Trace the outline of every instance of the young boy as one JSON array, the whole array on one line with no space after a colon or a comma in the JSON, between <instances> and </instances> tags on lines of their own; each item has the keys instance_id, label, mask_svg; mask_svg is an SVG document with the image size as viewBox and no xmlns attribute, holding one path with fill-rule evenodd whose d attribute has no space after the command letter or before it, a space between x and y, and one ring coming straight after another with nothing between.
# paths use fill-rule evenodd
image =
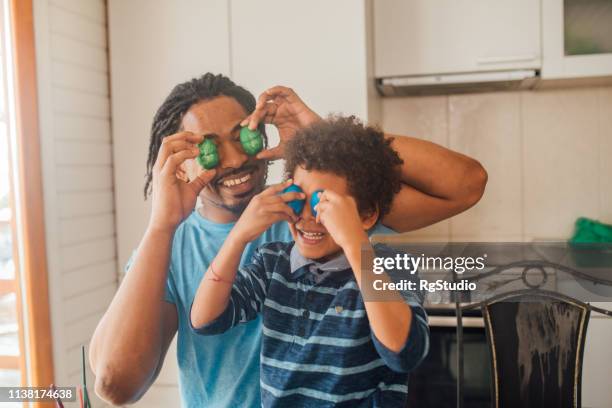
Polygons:
<instances>
[{"instance_id":1,"label":"young boy","mask_svg":"<svg viewBox=\"0 0 612 408\"><path fill-rule=\"evenodd\" d=\"M428 351L429 333L421 296L417 293L393 294L388 301L365 301L361 293L362 249L374 256L396 256L390 248L370 245L367 233L389 209L394 195L400 188L399 167L402 161L380 131L362 125L353 118L335 118L318 124L297 134L286 146L286 174L293 179L269 188L253 199L235 226L204 276L191 306L190 317L192 328L198 333L209 335L221 333L238 324L255 319L258 313L263 313L263 340L261 354L261 382L262 404L267 407L318 407L325 406L404 407L406 402L408 372L418 365ZM257 250L250 264L237 271L240 258L246 245L278 218L287 219L295 242L265 244ZM298 215L286 203L295 200L303 200L304 207ZM278 194L293 182L304 191ZM313 194L319 194L319 202L313 210L309 203ZM363 268L371 270L371 262Z\"/></svg>"}]
</instances>

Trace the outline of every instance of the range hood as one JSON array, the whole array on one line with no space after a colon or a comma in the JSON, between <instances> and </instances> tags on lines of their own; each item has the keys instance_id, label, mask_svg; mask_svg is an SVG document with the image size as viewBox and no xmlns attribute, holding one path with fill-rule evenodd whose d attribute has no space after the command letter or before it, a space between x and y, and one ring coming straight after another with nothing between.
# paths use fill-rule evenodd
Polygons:
<instances>
[{"instance_id":1,"label":"range hood","mask_svg":"<svg viewBox=\"0 0 612 408\"><path fill-rule=\"evenodd\" d=\"M401 96L477 92L482 92L500 90L506 90L529 89L533 87L539 77L539 72L535 70L511 70L507 71L500 71L435 75L401 76L376 79L376 87L382 96Z\"/></svg>"},{"instance_id":2,"label":"range hood","mask_svg":"<svg viewBox=\"0 0 612 408\"><path fill-rule=\"evenodd\" d=\"M382 0L373 2L373 66L372 75L381 94L390 96L522 89L534 87L542 67L541 20L540 0Z\"/></svg>"}]
</instances>

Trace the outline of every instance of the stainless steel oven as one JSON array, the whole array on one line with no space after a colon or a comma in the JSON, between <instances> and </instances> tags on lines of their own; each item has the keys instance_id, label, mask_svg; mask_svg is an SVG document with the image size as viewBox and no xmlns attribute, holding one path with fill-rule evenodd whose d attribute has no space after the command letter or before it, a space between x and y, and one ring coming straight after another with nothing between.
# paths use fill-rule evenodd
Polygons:
<instances>
[{"instance_id":1,"label":"stainless steel oven","mask_svg":"<svg viewBox=\"0 0 612 408\"><path fill-rule=\"evenodd\" d=\"M453 408L457 406L457 336L456 329L457 321L454 308L449 304L437 306L433 305L427 308L430 326L430 348L428 356L418 368L411 373L409 384L408 408ZM464 408L489 408L491 404L490 388L491 384L491 377L489 353L483 320L479 310L475 310L463 316L463 323L464 383L463 392Z\"/></svg>"}]
</instances>

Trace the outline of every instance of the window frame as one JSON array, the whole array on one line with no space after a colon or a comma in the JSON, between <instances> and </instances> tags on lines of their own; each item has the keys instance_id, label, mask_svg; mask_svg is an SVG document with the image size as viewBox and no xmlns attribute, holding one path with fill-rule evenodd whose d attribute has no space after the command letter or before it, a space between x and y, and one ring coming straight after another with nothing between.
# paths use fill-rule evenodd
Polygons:
<instances>
[{"instance_id":1,"label":"window frame","mask_svg":"<svg viewBox=\"0 0 612 408\"><path fill-rule=\"evenodd\" d=\"M11 54L6 63L12 64L12 87L14 102L14 114L8 118L15 133L11 141L16 141L15 145L9 144L10 161L11 183L10 204L13 210L12 225L14 257L16 274L15 278L18 304L17 308L20 334L20 351L22 375L22 385L46 387L54 383L53 349L50 310L44 208L43 186L39 129L35 40L32 0L7 0L10 25L8 34L11 45Z\"/></svg>"}]
</instances>

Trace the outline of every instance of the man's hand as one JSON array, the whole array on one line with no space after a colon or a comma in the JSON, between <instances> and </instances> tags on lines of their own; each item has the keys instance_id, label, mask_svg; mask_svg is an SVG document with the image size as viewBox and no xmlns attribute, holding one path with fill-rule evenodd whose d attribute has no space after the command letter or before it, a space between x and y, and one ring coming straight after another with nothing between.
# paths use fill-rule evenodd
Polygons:
<instances>
[{"instance_id":1,"label":"man's hand","mask_svg":"<svg viewBox=\"0 0 612 408\"><path fill-rule=\"evenodd\" d=\"M349 196L340 195L330 190L324 190L319 197L319 202L314 209L317 213L316 221L322 223L335 241L345 252L360 247L363 242L367 242L368 238L363 226L355 200Z\"/></svg>"},{"instance_id":2,"label":"man's hand","mask_svg":"<svg viewBox=\"0 0 612 408\"><path fill-rule=\"evenodd\" d=\"M283 157L284 148L284 144L294 136L299 129L306 127L322 119L304 103L292 89L282 86L275 86L265 91L260 95L254 112L246 118L240 125L244 126L248 125L249 129L255 129L261 122L275 125L279 132L280 142L278 146L260 152L257 156L258 159L276 160Z\"/></svg>"},{"instance_id":3,"label":"man's hand","mask_svg":"<svg viewBox=\"0 0 612 408\"><path fill-rule=\"evenodd\" d=\"M203 140L203 135L197 135L191 132L179 132L163 139L153 170L152 187L152 212L149 226L155 230L168 231L174 231L177 225L187 217L195 207L196 201L200 192L215 175L215 170L204 171L196 178L188 183L177 177L180 165L188 159L193 159L199 155L197 144Z\"/></svg>"},{"instance_id":4,"label":"man's hand","mask_svg":"<svg viewBox=\"0 0 612 408\"><path fill-rule=\"evenodd\" d=\"M287 204L288 201L305 199L305 194L298 192L290 192L279 195L282 190L292 184L292 180L287 181L269 187L259 194L253 197L247 207L242 214L230 234L232 238L237 239L240 243L245 245L259 236L273 224L280 221L295 222L297 218L293 211Z\"/></svg>"}]
</instances>

